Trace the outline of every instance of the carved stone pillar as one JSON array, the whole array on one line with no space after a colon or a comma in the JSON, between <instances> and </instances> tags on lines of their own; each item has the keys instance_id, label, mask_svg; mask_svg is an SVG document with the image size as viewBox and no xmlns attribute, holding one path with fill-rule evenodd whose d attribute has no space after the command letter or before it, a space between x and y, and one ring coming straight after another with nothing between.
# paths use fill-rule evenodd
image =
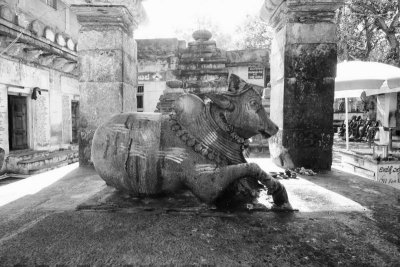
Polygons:
<instances>
[{"instance_id":1,"label":"carved stone pillar","mask_svg":"<svg viewBox=\"0 0 400 267\"><path fill-rule=\"evenodd\" d=\"M303 167L324 170L330 170L332 161L333 125L334 79L336 74L337 54L335 12L344 0L265 0L260 16L273 27L275 31L271 51L271 118L280 128L279 133L270 139L270 153L276 164L286 167Z\"/></svg>"},{"instance_id":2,"label":"carved stone pillar","mask_svg":"<svg viewBox=\"0 0 400 267\"><path fill-rule=\"evenodd\" d=\"M80 76L79 80L80 96L79 155L80 165L91 165L91 143L94 132L100 124L116 113L136 111L137 65L136 43L133 37L133 30L137 27L137 22L133 12L124 5L106 4L98 4L72 5L72 11L77 15L81 28L79 35L78 55L80 67Z\"/></svg>"}]
</instances>

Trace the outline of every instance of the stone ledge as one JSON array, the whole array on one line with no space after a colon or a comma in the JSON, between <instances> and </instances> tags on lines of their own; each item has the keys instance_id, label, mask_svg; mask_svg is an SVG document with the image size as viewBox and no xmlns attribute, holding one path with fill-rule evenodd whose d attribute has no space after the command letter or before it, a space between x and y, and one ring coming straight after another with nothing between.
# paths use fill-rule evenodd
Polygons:
<instances>
[{"instance_id":1,"label":"stone ledge","mask_svg":"<svg viewBox=\"0 0 400 267\"><path fill-rule=\"evenodd\" d=\"M77 16L79 22L83 27L94 28L98 26L117 26L121 27L124 31L131 35L133 31L132 28L137 28L138 24L138 21L136 21L132 14L126 6L120 5L71 5L71 9Z\"/></svg>"},{"instance_id":2,"label":"stone ledge","mask_svg":"<svg viewBox=\"0 0 400 267\"><path fill-rule=\"evenodd\" d=\"M27 30L18 27L4 20L0 19L0 50L4 51L3 56L6 57L16 58L25 62L38 64L42 66L66 73L76 75L77 67L77 56L75 52L51 42L43 37L39 37L34 35Z\"/></svg>"},{"instance_id":3,"label":"stone ledge","mask_svg":"<svg viewBox=\"0 0 400 267\"><path fill-rule=\"evenodd\" d=\"M292 22L307 23L320 21L333 22L335 12L340 5L344 4L344 0L265 0L260 12L260 18L272 26L278 29L286 22Z\"/></svg>"},{"instance_id":4,"label":"stone ledge","mask_svg":"<svg viewBox=\"0 0 400 267\"><path fill-rule=\"evenodd\" d=\"M30 40L33 44L37 45L41 44L51 48L54 49L60 50L60 53L64 53L69 54L74 57L77 57L77 53L76 52L52 42L49 40L43 37L36 36L30 32L30 31L15 25L1 18L0 19L0 32L3 33L7 33L11 35L15 35L15 38L19 33L23 33L19 39L23 39Z\"/></svg>"}]
</instances>

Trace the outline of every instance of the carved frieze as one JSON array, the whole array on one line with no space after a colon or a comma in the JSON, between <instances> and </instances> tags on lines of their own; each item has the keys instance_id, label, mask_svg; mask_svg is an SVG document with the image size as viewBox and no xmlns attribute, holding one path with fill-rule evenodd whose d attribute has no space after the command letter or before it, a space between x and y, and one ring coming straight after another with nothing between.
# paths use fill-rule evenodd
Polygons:
<instances>
[{"instance_id":1,"label":"carved frieze","mask_svg":"<svg viewBox=\"0 0 400 267\"><path fill-rule=\"evenodd\" d=\"M50 27L46 27L44 31L44 35L43 36L47 39L52 42L55 42L55 34L54 32Z\"/></svg>"},{"instance_id":2,"label":"carved frieze","mask_svg":"<svg viewBox=\"0 0 400 267\"><path fill-rule=\"evenodd\" d=\"M44 53L45 52L41 49L33 48L25 48L26 59L29 61L34 61L38 59L40 55Z\"/></svg>"},{"instance_id":3,"label":"carved frieze","mask_svg":"<svg viewBox=\"0 0 400 267\"><path fill-rule=\"evenodd\" d=\"M95 28L102 29L105 27L117 27L123 29L127 33L131 35L133 33L133 29L137 28L138 21L132 15L129 11L125 6L110 5L106 6L100 5L72 5L71 9L77 16L79 22L82 26L83 29L88 28Z\"/></svg>"},{"instance_id":4,"label":"carved frieze","mask_svg":"<svg viewBox=\"0 0 400 267\"><path fill-rule=\"evenodd\" d=\"M262 19L278 30L288 22L295 23L304 23L327 22L334 22L335 16L335 12L339 6L343 4L345 0L265 0L260 13Z\"/></svg>"},{"instance_id":5,"label":"carved frieze","mask_svg":"<svg viewBox=\"0 0 400 267\"><path fill-rule=\"evenodd\" d=\"M69 43L69 48L67 48L67 41L62 33L57 33L52 29L44 24L39 20L29 21L28 17L22 13L19 13L15 20L11 21L6 20L4 16L0 17L0 46L3 55L18 58L24 61L36 63L46 67L53 68L76 75L74 72L76 69L77 57L75 52L76 44L71 38L68 39ZM5 10L4 6L2 14L6 14Z\"/></svg>"},{"instance_id":6,"label":"carved frieze","mask_svg":"<svg viewBox=\"0 0 400 267\"><path fill-rule=\"evenodd\" d=\"M17 15L17 20L18 26L19 26L25 29L28 29L30 22L30 21L27 16L23 13L21 13Z\"/></svg>"},{"instance_id":7,"label":"carved frieze","mask_svg":"<svg viewBox=\"0 0 400 267\"><path fill-rule=\"evenodd\" d=\"M29 28L32 33L37 36L42 36L44 27L43 23L42 23L38 20L33 20L30 24Z\"/></svg>"},{"instance_id":8,"label":"carved frieze","mask_svg":"<svg viewBox=\"0 0 400 267\"><path fill-rule=\"evenodd\" d=\"M66 41L64 36L62 35L64 34L58 33L57 33L55 37L55 40L57 44L63 47L67 46L66 45Z\"/></svg>"},{"instance_id":9,"label":"carved frieze","mask_svg":"<svg viewBox=\"0 0 400 267\"><path fill-rule=\"evenodd\" d=\"M14 22L15 15L10 8L6 5L2 3L0 3L0 16L1 18L6 20L10 22Z\"/></svg>"},{"instance_id":10,"label":"carved frieze","mask_svg":"<svg viewBox=\"0 0 400 267\"><path fill-rule=\"evenodd\" d=\"M75 51L75 42L70 38L68 38L66 42L66 45L69 50L74 51Z\"/></svg>"}]
</instances>

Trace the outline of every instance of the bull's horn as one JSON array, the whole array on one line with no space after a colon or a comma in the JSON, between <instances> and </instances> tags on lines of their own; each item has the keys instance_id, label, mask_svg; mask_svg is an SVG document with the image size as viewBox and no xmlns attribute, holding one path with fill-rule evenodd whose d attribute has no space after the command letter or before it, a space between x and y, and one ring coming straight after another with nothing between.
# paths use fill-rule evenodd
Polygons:
<instances>
[{"instance_id":1,"label":"bull's horn","mask_svg":"<svg viewBox=\"0 0 400 267\"><path fill-rule=\"evenodd\" d=\"M229 98L221 94L206 94L206 98L207 97L214 103L221 108L227 110L231 111L234 109L234 105L229 99Z\"/></svg>"},{"instance_id":2,"label":"bull's horn","mask_svg":"<svg viewBox=\"0 0 400 267\"><path fill-rule=\"evenodd\" d=\"M231 74L229 78L229 80L228 91L233 92L237 92L242 91L247 84L246 81L245 81L238 76L234 74Z\"/></svg>"},{"instance_id":3,"label":"bull's horn","mask_svg":"<svg viewBox=\"0 0 400 267\"><path fill-rule=\"evenodd\" d=\"M264 87L256 85L252 85L254 84L251 85L254 90L262 97L263 95Z\"/></svg>"}]
</instances>

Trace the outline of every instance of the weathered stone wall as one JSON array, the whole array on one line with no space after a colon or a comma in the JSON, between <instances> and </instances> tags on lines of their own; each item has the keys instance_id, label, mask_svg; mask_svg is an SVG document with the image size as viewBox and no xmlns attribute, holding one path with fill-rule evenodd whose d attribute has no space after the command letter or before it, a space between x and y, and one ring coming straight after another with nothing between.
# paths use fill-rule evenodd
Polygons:
<instances>
[{"instance_id":1,"label":"weathered stone wall","mask_svg":"<svg viewBox=\"0 0 400 267\"><path fill-rule=\"evenodd\" d=\"M53 70L25 64L10 58L0 58L0 145L7 153L9 152L8 127L8 104L7 98L8 94L25 96L27 100L28 132L28 142L29 148L37 150L53 150L68 146L71 142L71 138L63 138L64 135L70 136L71 128L69 125L64 125L63 117L70 121L71 113L65 114L62 108L62 98L65 97L71 98L79 95L78 83L77 79L73 76ZM37 87L41 88L41 93L36 100L31 100L32 88ZM71 104L69 101L69 110Z\"/></svg>"},{"instance_id":2,"label":"weathered stone wall","mask_svg":"<svg viewBox=\"0 0 400 267\"><path fill-rule=\"evenodd\" d=\"M29 25L32 21L36 21L36 25L43 28L48 27L55 33L61 33L65 39L72 38L73 40L77 40L80 26L78 22L75 14L71 12L69 7L60 0L57 1L57 9L52 8L41 0L21 0L17 1L13 0L0 0L0 3L6 3L8 8L13 14L17 13L16 11L18 8L18 15L12 19L19 25L24 27Z\"/></svg>"},{"instance_id":3,"label":"weathered stone wall","mask_svg":"<svg viewBox=\"0 0 400 267\"><path fill-rule=\"evenodd\" d=\"M8 122L8 103L7 90L7 86L3 84L0 84L0 147L4 149L4 150L7 155L9 151L9 147Z\"/></svg>"}]
</instances>

